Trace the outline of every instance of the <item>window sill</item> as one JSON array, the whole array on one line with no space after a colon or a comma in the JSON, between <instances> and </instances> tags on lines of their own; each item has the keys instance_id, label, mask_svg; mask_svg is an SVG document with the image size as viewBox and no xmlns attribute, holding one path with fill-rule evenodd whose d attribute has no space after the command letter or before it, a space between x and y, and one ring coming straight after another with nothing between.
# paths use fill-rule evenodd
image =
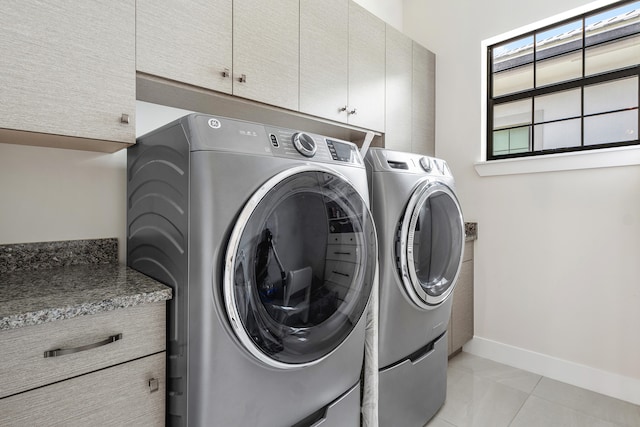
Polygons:
<instances>
[{"instance_id":1,"label":"window sill","mask_svg":"<svg viewBox=\"0 0 640 427\"><path fill-rule=\"evenodd\" d=\"M640 164L640 146L631 146L629 147L620 147L587 151L546 155L540 156L477 162L474 166L480 177L491 176L523 174L599 168L636 165Z\"/></svg>"}]
</instances>

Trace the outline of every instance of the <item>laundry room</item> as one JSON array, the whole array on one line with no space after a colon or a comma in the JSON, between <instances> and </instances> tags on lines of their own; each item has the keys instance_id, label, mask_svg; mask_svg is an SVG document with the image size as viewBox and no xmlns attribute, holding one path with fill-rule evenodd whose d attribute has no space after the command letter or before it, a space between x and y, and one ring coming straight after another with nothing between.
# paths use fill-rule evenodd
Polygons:
<instances>
[{"instance_id":1,"label":"laundry room","mask_svg":"<svg viewBox=\"0 0 640 427\"><path fill-rule=\"evenodd\" d=\"M180 2L149 0L55 2L5 0L0 7L0 290L0 426L75 425L462 427L467 426L640 426L640 139L640 2L636 0L544 0L514 4L506 0L446 2L431 0L223 0Z\"/></svg>"}]
</instances>

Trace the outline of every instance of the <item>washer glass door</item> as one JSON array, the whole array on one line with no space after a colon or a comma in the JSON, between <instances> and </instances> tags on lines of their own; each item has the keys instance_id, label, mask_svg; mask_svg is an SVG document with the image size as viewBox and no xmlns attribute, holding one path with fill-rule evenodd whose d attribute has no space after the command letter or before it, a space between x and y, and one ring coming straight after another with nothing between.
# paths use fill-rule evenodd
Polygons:
<instances>
[{"instance_id":1,"label":"washer glass door","mask_svg":"<svg viewBox=\"0 0 640 427\"><path fill-rule=\"evenodd\" d=\"M281 173L264 184L245 205L232 232L227 251L223 287L226 311L237 338L255 357L268 365L280 368L290 368L317 363L331 353L347 338L364 312L372 288L377 251L373 221L366 203L348 181L335 172L318 167L300 166Z\"/></svg>"},{"instance_id":2,"label":"washer glass door","mask_svg":"<svg viewBox=\"0 0 640 427\"><path fill-rule=\"evenodd\" d=\"M422 308L429 309L441 304L453 290L462 263L464 244L464 224L461 209L453 191L445 183L434 181L425 181L418 186L410 199L403 219L400 225L398 248L402 279L408 295L412 301Z\"/></svg>"}]
</instances>

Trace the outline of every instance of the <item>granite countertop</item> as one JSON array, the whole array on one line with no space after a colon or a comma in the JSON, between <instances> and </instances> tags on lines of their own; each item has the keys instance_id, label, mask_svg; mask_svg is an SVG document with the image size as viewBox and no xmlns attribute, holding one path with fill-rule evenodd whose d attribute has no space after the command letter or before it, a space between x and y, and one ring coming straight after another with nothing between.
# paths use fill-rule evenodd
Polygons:
<instances>
[{"instance_id":1,"label":"granite countertop","mask_svg":"<svg viewBox=\"0 0 640 427\"><path fill-rule=\"evenodd\" d=\"M475 222L465 222L465 241L470 241L477 240L478 236L477 237L478 230L477 223Z\"/></svg>"},{"instance_id":2,"label":"granite countertop","mask_svg":"<svg viewBox=\"0 0 640 427\"><path fill-rule=\"evenodd\" d=\"M171 288L117 262L117 245L102 241L76 241L41 244L0 245L0 331L35 325L149 303L172 299ZM108 247L106 256L101 246Z\"/></svg>"}]
</instances>

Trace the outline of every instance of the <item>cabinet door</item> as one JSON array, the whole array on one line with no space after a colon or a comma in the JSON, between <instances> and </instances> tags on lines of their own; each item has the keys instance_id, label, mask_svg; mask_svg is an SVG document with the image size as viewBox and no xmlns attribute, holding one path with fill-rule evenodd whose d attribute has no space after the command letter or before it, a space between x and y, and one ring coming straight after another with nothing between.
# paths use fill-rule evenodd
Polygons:
<instances>
[{"instance_id":1,"label":"cabinet door","mask_svg":"<svg viewBox=\"0 0 640 427\"><path fill-rule=\"evenodd\" d=\"M95 426L99 425L165 426L165 392L166 388L165 375L166 353L162 352L110 368L98 371L27 392L14 395L0 400L0 414L2 414L1 425L14 427L45 425L50 426Z\"/></svg>"},{"instance_id":2,"label":"cabinet door","mask_svg":"<svg viewBox=\"0 0 640 427\"><path fill-rule=\"evenodd\" d=\"M412 72L413 66L412 55L413 43L411 39L387 24L386 31L386 84L385 147L389 149L408 152L412 152Z\"/></svg>"},{"instance_id":3,"label":"cabinet door","mask_svg":"<svg viewBox=\"0 0 640 427\"><path fill-rule=\"evenodd\" d=\"M136 0L136 67L138 71L226 93L232 93L231 69L232 65L232 0L194 0L190 1L160 0Z\"/></svg>"},{"instance_id":4,"label":"cabinet door","mask_svg":"<svg viewBox=\"0 0 640 427\"><path fill-rule=\"evenodd\" d=\"M347 122L347 112L343 109L347 104L348 78L348 29L349 21L348 16L349 0L328 0L324 1L310 0L300 0L300 111L317 116L337 121Z\"/></svg>"},{"instance_id":5,"label":"cabinet door","mask_svg":"<svg viewBox=\"0 0 640 427\"><path fill-rule=\"evenodd\" d=\"M435 54L417 43L413 41L413 74L412 123L411 127L412 131L412 151L419 154L435 156L435 95Z\"/></svg>"},{"instance_id":6,"label":"cabinet door","mask_svg":"<svg viewBox=\"0 0 640 427\"><path fill-rule=\"evenodd\" d=\"M460 274L454 290L453 297L451 317L449 329L451 342L449 354L463 347L464 344L473 338L474 330L474 310L473 306L474 302L473 293L473 260L469 260L462 263Z\"/></svg>"},{"instance_id":7,"label":"cabinet door","mask_svg":"<svg viewBox=\"0 0 640 427\"><path fill-rule=\"evenodd\" d=\"M360 6L351 1L349 5L349 95L348 99L349 111L349 124L377 131L384 131L385 91L385 23Z\"/></svg>"},{"instance_id":8,"label":"cabinet door","mask_svg":"<svg viewBox=\"0 0 640 427\"><path fill-rule=\"evenodd\" d=\"M268 2L253 0L233 0L233 95L293 110L298 110L299 54L299 0L272 0Z\"/></svg>"},{"instance_id":9,"label":"cabinet door","mask_svg":"<svg viewBox=\"0 0 640 427\"><path fill-rule=\"evenodd\" d=\"M135 0L114 1L102 0L83 2L66 1L46 2L3 0L0 4L0 97L0 128L132 144L135 140L135 127L132 120L135 114ZM129 115L129 123L122 119L123 114Z\"/></svg>"}]
</instances>

